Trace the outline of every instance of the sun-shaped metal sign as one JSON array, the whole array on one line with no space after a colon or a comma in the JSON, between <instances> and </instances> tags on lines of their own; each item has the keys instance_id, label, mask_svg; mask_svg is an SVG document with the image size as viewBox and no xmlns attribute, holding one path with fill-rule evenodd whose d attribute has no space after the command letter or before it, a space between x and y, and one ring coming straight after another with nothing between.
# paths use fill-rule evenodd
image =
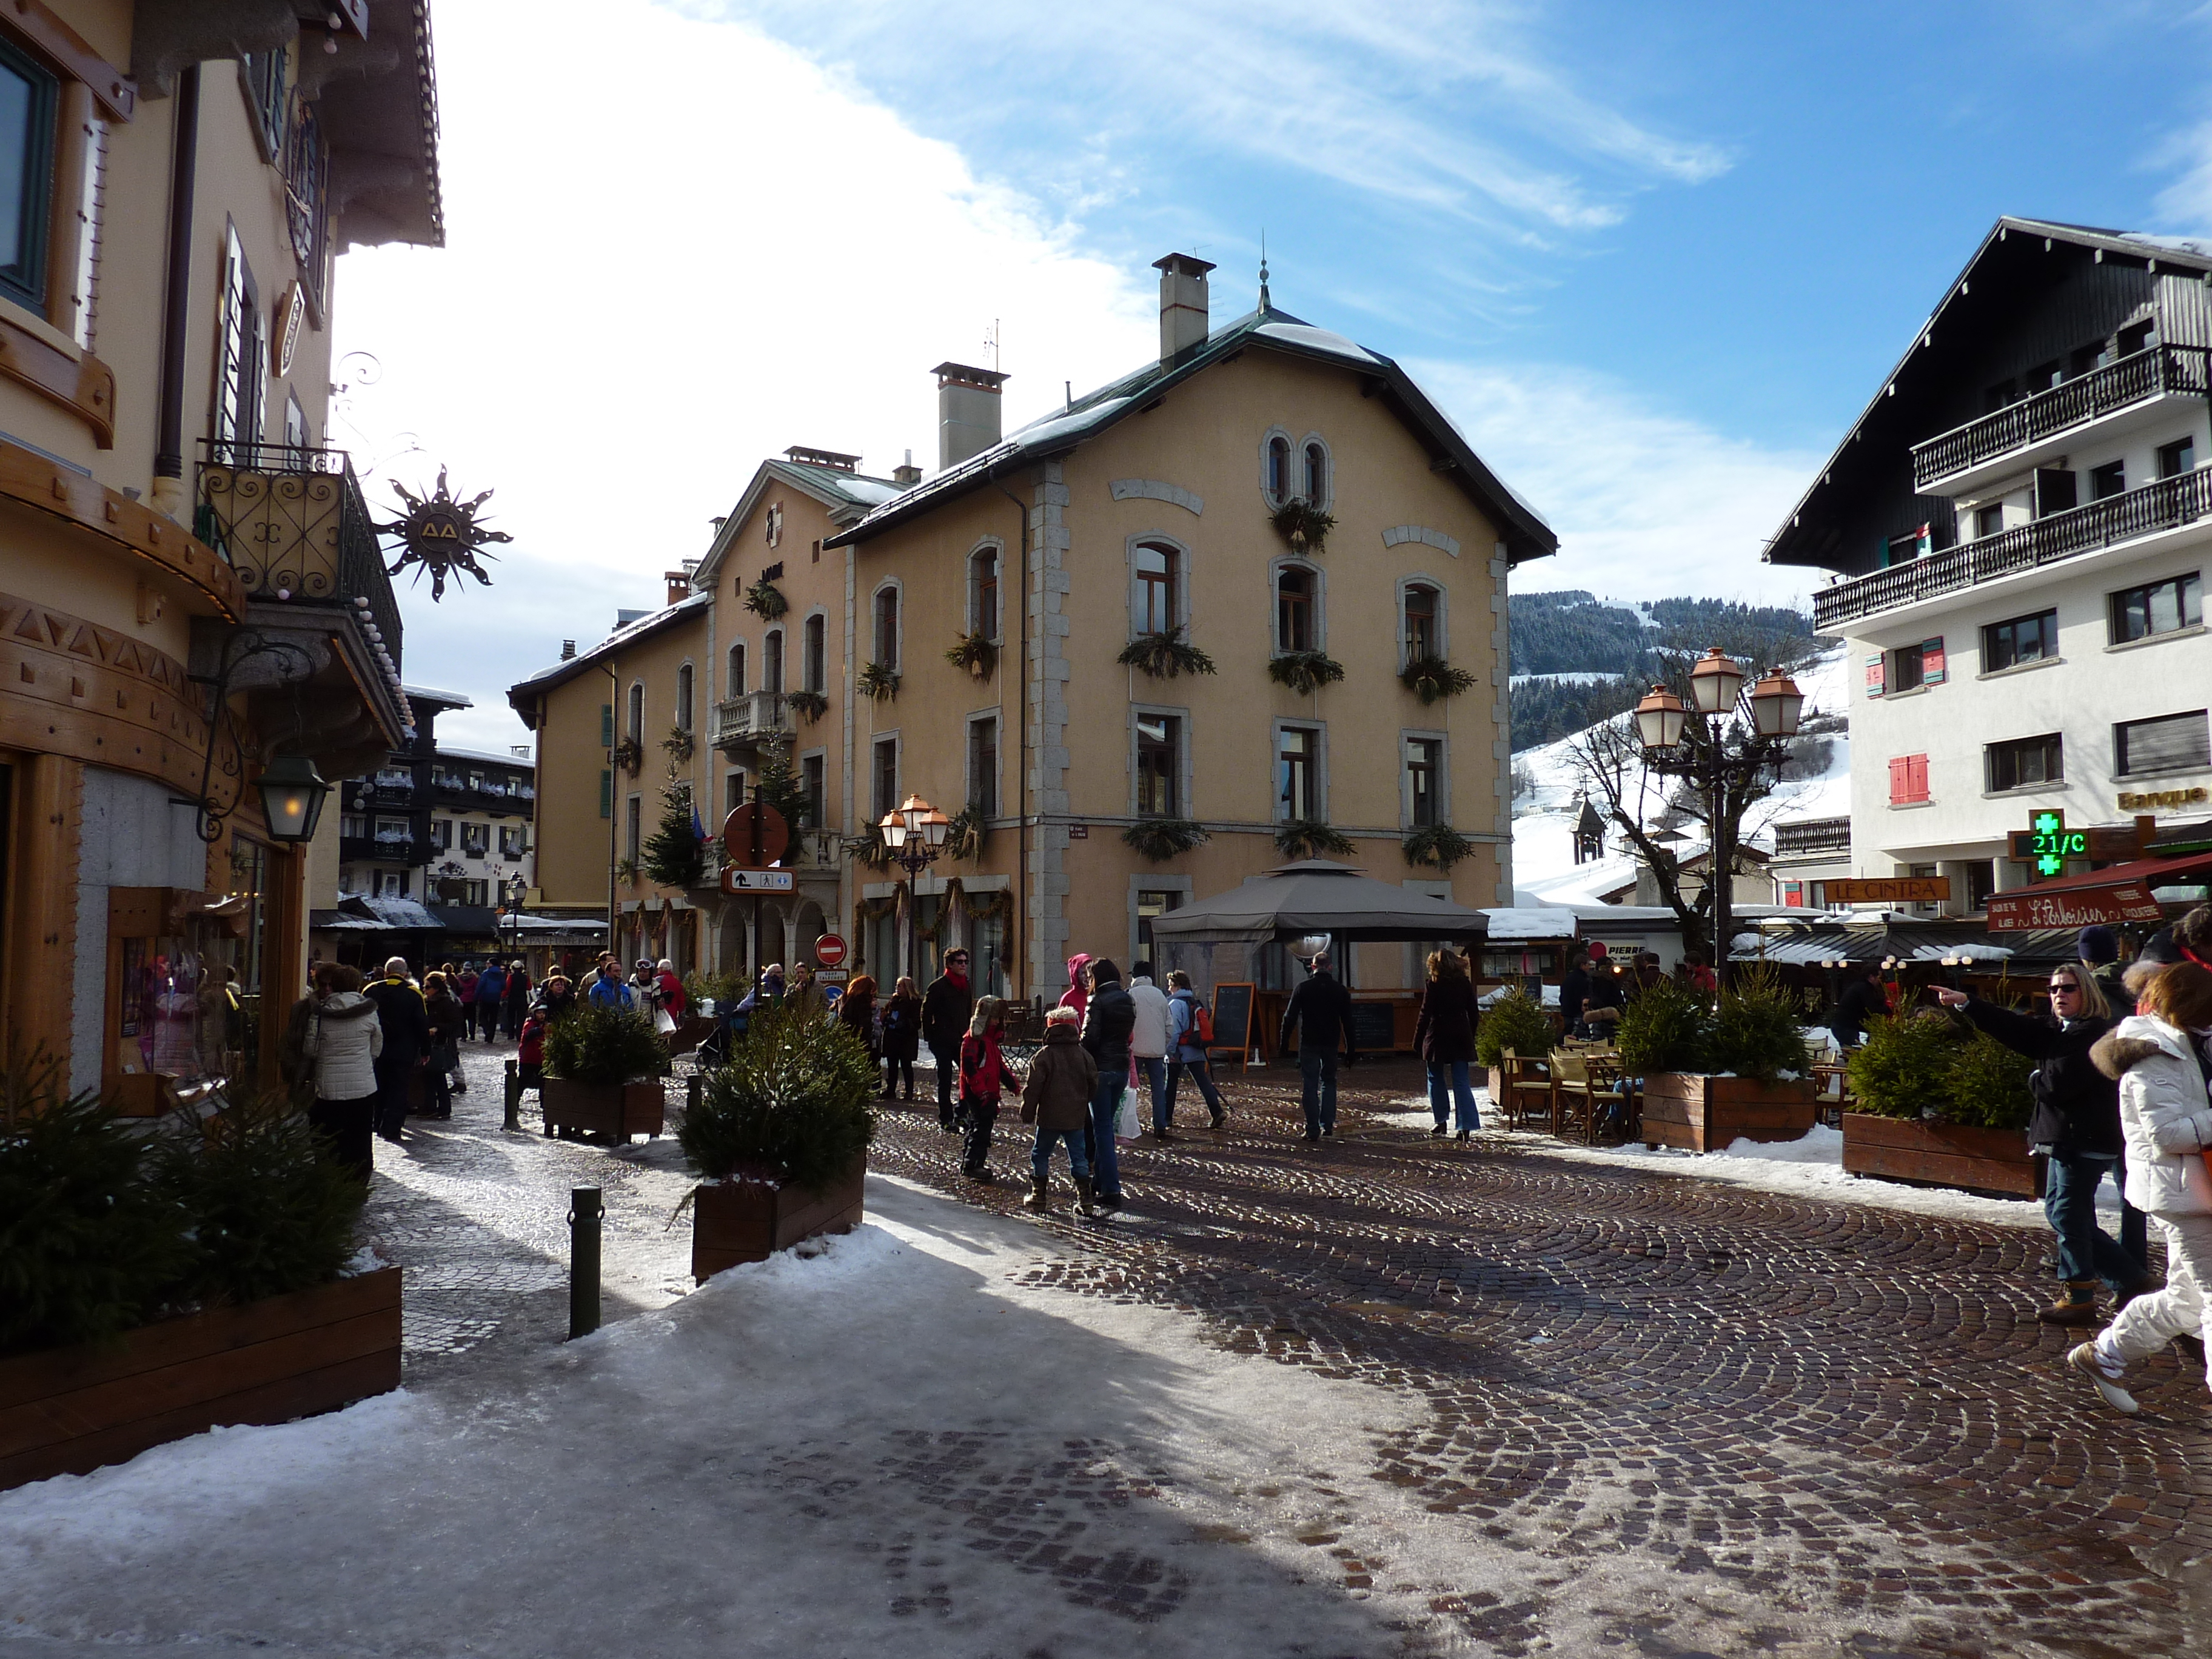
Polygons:
<instances>
[{"instance_id":1,"label":"sun-shaped metal sign","mask_svg":"<svg viewBox=\"0 0 2212 1659\"><path fill-rule=\"evenodd\" d=\"M433 600L441 599L448 574L459 573L472 575L482 584L490 586L490 576L477 564L478 555L489 559L496 556L483 550L485 544L512 541L506 532L487 529L477 520L477 511L493 492L488 489L466 501L456 501L448 490L446 470L441 467L434 495L420 499L396 481L392 486L407 508L400 519L374 526L379 532L399 537L406 549L388 570L394 576L413 562L433 575Z\"/></svg>"}]
</instances>

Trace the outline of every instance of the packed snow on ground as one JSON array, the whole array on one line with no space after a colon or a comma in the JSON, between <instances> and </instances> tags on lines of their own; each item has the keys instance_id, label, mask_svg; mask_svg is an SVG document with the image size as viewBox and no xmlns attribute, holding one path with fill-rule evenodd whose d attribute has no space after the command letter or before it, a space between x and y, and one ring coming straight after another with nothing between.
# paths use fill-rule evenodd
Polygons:
<instances>
[{"instance_id":1,"label":"packed snow on ground","mask_svg":"<svg viewBox=\"0 0 2212 1659\"><path fill-rule=\"evenodd\" d=\"M1939 1188L1918 1187L1848 1174L1842 1168L1842 1131L1820 1125L1794 1141L1765 1143L1738 1139L1723 1153L1694 1154L1668 1148L1649 1149L1641 1144L1614 1147L1589 1147L1531 1131L1508 1131L1486 1087L1475 1090L1487 1136L1513 1146L1539 1147L1546 1155L1725 1182L1770 1191L1879 1206L1946 1218L2039 1229L2047 1225L2040 1200L1991 1198ZM1403 1097L1397 1110L1371 1115L1395 1127L1430 1128L1434 1118L1425 1095ZM2117 1217L2120 1201L2111 1182L2099 1191L2100 1211Z\"/></svg>"},{"instance_id":2,"label":"packed snow on ground","mask_svg":"<svg viewBox=\"0 0 2212 1659\"><path fill-rule=\"evenodd\" d=\"M1530 906L1587 904L1602 902L1602 896L1634 884L1638 869L1633 858L1618 850L1619 835L1608 825L1606 856L1578 866L1574 860L1572 831L1580 810L1581 775L1571 751L1581 733L1514 755L1516 791L1514 805L1513 881L1516 905ZM1771 849L1774 822L1847 816L1850 809L1850 746L1846 734L1832 736L1828 763L1820 776L1785 781L1746 820L1746 843ZM1846 653L1840 646L1821 655L1797 680L1806 696L1803 714L1845 713L1849 707ZM1702 847L1692 823L1676 850L1686 857ZM1663 791L1654 791L1648 803L1648 825L1655 825L1663 804ZM1530 787L1517 789L1524 775Z\"/></svg>"}]
</instances>

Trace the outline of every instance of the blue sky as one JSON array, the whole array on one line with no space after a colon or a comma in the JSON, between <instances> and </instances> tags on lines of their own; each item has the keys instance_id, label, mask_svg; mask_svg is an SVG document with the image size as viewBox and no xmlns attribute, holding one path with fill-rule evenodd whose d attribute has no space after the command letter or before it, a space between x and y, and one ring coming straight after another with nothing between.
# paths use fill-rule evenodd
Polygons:
<instances>
[{"instance_id":1,"label":"blue sky","mask_svg":"<svg viewBox=\"0 0 2212 1659\"><path fill-rule=\"evenodd\" d=\"M981 355L983 331L1000 320L1012 420L1128 368L1153 349L1154 258L1182 248L1214 260L1217 313L1249 307L1264 226L1278 305L1399 357L1562 534L1562 554L1520 580L1639 599L1685 592L1784 600L1808 589L1806 574L1760 567L1759 548L2000 212L2167 232L2212 231L2212 4L1277 4L1263 9L1168 0L1077 6L541 0L525 29L500 0L437 0L449 248L361 252L341 264L337 346L374 355L377 383L353 373L331 438L417 483L443 462L516 533L493 594L407 599L410 677L458 685L483 706L447 725L473 742L507 741L501 687L611 625L614 606L658 605L660 571L694 556L760 458L795 442L863 451L872 471L934 453L930 363ZM642 108L577 118L577 42L589 40L601 87L637 88Z\"/></svg>"}]
</instances>

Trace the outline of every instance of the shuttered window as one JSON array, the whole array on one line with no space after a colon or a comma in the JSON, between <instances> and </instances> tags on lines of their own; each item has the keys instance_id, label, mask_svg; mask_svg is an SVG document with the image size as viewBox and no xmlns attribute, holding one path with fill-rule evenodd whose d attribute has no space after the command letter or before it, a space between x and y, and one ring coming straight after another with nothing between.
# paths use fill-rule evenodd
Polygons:
<instances>
[{"instance_id":1,"label":"shuttered window","mask_svg":"<svg viewBox=\"0 0 2212 1659\"><path fill-rule=\"evenodd\" d=\"M2207 710L2197 711L2121 724L2115 726L2115 770L2119 776L2212 766L2212 726L2209 726Z\"/></svg>"},{"instance_id":2,"label":"shuttered window","mask_svg":"<svg viewBox=\"0 0 2212 1659\"><path fill-rule=\"evenodd\" d=\"M1922 803L1929 800L1928 757L1924 754L1892 757L1889 762L1890 803L1895 805Z\"/></svg>"}]
</instances>

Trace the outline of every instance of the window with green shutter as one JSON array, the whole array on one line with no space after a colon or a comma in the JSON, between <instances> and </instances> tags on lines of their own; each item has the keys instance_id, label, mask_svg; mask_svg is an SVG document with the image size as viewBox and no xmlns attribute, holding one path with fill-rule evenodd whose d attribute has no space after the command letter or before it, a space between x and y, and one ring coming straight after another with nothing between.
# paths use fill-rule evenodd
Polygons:
<instances>
[{"instance_id":1,"label":"window with green shutter","mask_svg":"<svg viewBox=\"0 0 2212 1659\"><path fill-rule=\"evenodd\" d=\"M614 708L612 704L602 704L601 708L601 732L600 746L604 748L614 747Z\"/></svg>"},{"instance_id":2,"label":"window with green shutter","mask_svg":"<svg viewBox=\"0 0 2212 1659\"><path fill-rule=\"evenodd\" d=\"M601 819L610 818L611 815L611 769L602 769L599 781L599 815Z\"/></svg>"}]
</instances>

